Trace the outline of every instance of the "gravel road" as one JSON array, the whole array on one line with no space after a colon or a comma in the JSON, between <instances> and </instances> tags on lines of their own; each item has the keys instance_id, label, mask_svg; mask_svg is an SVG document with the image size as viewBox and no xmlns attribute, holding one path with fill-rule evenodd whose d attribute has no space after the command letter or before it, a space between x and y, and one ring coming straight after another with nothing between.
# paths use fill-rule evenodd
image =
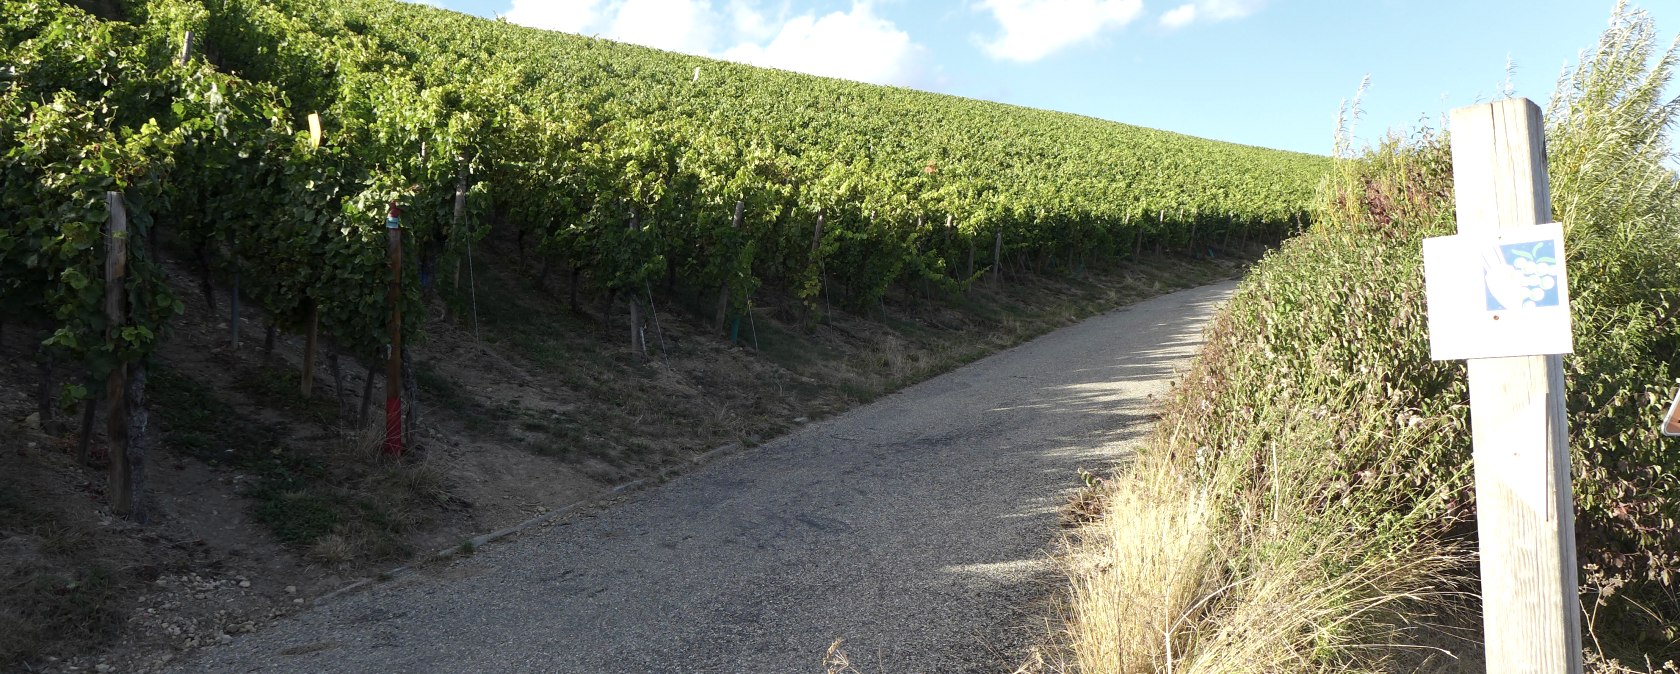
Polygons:
<instances>
[{"instance_id":1,"label":"gravel road","mask_svg":"<svg viewBox=\"0 0 1680 674\"><path fill-rule=\"evenodd\" d=\"M534 530L455 562L442 564L324 605L180 662L173 671L318 673L595 672L822 672L824 652L840 637L854 666L866 673L1011 672L1032 640L1045 633L1046 595L1060 581L1048 559L1057 530L1056 509L1079 483L1077 469L1108 467L1146 433L1152 404L1199 346L1201 326L1234 285L1224 283L1158 297L1058 331L630 497Z\"/></svg>"}]
</instances>

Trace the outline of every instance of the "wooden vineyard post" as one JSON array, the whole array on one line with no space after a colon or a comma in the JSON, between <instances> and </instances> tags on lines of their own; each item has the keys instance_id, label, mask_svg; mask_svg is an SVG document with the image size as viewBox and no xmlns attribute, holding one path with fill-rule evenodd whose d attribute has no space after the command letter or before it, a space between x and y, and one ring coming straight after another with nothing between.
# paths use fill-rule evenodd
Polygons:
<instances>
[{"instance_id":1,"label":"wooden vineyard post","mask_svg":"<svg viewBox=\"0 0 1680 674\"><path fill-rule=\"evenodd\" d=\"M140 440L129 435L128 366L119 360L107 377L105 399L109 407L107 413L107 432L109 440L109 498L114 514L124 517L135 515L135 481L129 454L130 443ZM122 193L113 191L106 193L109 222L106 240L105 289L104 307L107 318L107 341L114 346L119 342L123 325L127 322L126 291L126 270L128 255L129 228Z\"/></svg>"},{"instance_id":2,"label":"wooden vineyard post","mask_svg":"<svg viewBox=\"0 0 1680 674\"><path fill-rule=\"evenodd\" d=\"M390 275L387 296L387 303L390 310L388 328L390 346L387 354L385 387L386 399L386 420L383 452L389 456L400 456L403 451L402 397L402 374L401 361L402 347L401 292L401 249L400 208L394 201L389 207L386 224Z\"/></svg>"},{"instance_id":3,"label":"wooden vineyard post","mask_svg":"<svg viewBox=\"0 0 1680 674\"><path fill-rule=\"evenodd\" d=\"M1561 355L1469 359L1468 364L1487 669L1491 673L1577 674L1582 671L1579 599L1563 363ZM1459 234L1488 234L1550 222L1551 214L1542 118L1538 106L1524 98L1455 109L1451 114L1451 137Z\"/></svg>"}]
</instances>

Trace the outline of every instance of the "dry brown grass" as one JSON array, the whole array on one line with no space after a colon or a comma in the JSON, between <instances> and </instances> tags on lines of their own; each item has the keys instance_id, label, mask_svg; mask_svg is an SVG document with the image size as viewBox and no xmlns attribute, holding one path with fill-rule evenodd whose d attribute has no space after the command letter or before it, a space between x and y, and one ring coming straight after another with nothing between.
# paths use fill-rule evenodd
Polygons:
<instances>
[{"instance_id":1,"label":"dry brown grass","mask_svg":"<svg viewBox=\"0 0 1680 674\"><path fill-rule=\"evenodd\" d=\"M1268 496L1252 493L1232 501L1201 490L1187 477L1195 469L1177 464L1166 452L1150 452L1129 472L1110 480L1101 493L1103 517L1071 533L1064 567L1072 580L1061 638L1070 669L1089 674L1364 671L1394 671L1394 657L1419 649L1440 654L1439 661L1451 663L1454 656L1441 647L1421 645L1436 631L1418 623L1431 608L1462 595L1451 571L1467 563L1464 551L1430 542L1404 556L1367 556L1349 533L1308 519L1277 517Z\"/></svg>"},{"instance_id":2,"label":"dry brown grass","mask_svg":"<svg viewBox=\"0 0 1680 674\"><path fill-rule=\"evenodd\" d=\"M1196 613L1206 608L1206 600L1218 590L1221 580L1213 547L1212 512L1206 496L1192 492L1187 483L1172 479L1171 471L1158 460L1149 460L1128 474L1113 480L1104 496L1106 516L1075 532L1071 538L1072 552L1067 558L1072 590L1067 613L1067 638L1079 671L1121 674L1152 673L1184 651Z\"/></svg>"}]
</instances>

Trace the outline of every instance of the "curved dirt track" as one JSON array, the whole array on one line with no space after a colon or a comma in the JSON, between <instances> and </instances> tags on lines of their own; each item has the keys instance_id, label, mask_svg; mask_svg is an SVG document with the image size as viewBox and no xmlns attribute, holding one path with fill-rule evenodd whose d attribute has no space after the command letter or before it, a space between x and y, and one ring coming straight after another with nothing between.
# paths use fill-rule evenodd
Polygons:
<instances>
[{"instance_id":1,"label":"curved dirt track","mask_svg":"<svg viewBox=\"0 0 1680 674\"><path fill-rule=\"evenodd\" d=\"M1059 505L1079 482L1078 468L1104 469L1147 432L1150 407L1199 346L1202 325L1234 285L1224 283L1158 297L1078 324L729 458L608 507L569 517L461 559L335 601L176 664L179 672L568 672L821 672L828 645L842 637L853 665L863 672L1010 672L1045 627L1043 597L1059 580L1048 560Z\"/></svg>"}]
</instances>

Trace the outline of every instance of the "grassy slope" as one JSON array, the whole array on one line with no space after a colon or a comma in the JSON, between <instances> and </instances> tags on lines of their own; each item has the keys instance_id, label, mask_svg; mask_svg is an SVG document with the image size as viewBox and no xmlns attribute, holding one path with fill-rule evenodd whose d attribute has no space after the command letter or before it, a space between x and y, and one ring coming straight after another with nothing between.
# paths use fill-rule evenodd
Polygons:
<instances>
[{"instance_id":1,"label":"grassy slope","mask_svg":"<svg viewBox=\"0 0 1680 674\"><path fill-rule=\"evenodd\" d=\"M1475 670L1475 537L1464 366L1428 360L1419 247L1422 238L1454 230L1450 158L1445 139L1426 131L1411 139L1394 139L1351 161L1325 186L1317 225L1260 262L1210 331L1207 349L1174 398L1158 440L1137 467L1105 487L1108 517L1079 531L1070 569L1075 584L1069 620L1075 655L1086 672L1154 671L1171 659L1175 671L1394 669ZM1677 449L1655 432L1680 346L1667 324L1680 297L1680 274L1671 262L1680 250L1680 215L1665 132L1676 109L1659 98L1675 58L1656 49L1654 29L1642 15L1621 10L1601 43L1561 85L1547 128L1555 216L1567 226L1577 350L1566 362L1589 659L1660 663L1680 654L1680 599L1674 591L1680 498ZM1408 643L1445 648L1446 652L1400 648ZM1146 533L1129 527L1134 520L1150 523Z\"/></svg>"}]
</instances>

